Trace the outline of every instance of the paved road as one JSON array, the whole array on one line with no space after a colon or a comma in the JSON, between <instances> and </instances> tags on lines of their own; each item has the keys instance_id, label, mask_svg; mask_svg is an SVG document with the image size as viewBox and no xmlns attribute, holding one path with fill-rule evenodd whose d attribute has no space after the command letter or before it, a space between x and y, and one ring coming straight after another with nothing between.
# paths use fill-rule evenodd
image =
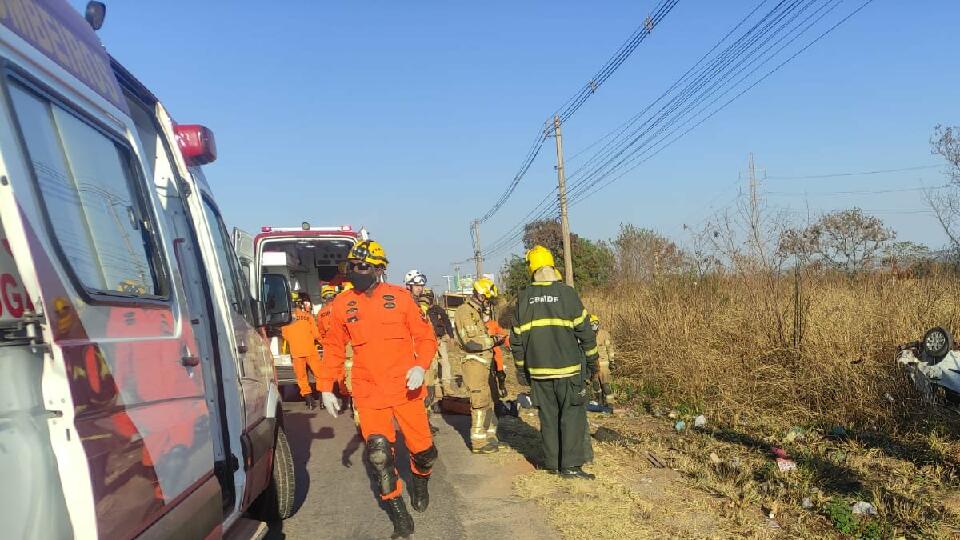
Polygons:
<instances>
[{"instance_id":1,"label":"paved road","mask_svg":"<svg viewBox=\"0 0 960 540\"><path fill-rule=\"evenodd\" d=\"M281 523L271 524L268 539L377 539L390 537L392 526L386 513L380 506L375 495L376 486L365 465L363 446L350 417L332 418L324 411L307 412L301 402L285 404L285 425L293 452L297 476L297 510L294 516ZM416 539L559 538L557 532L544 522L540 511L533 502L521 500L512 495L513 476L531 471L531 465L517 455L474 456L464 444L470 420L467 416L446 415L434 418L434 423L442 429L435 439L440 454L430 483L431 503L424 515L412 511L416 524ZM409 479L408 455L398 443L398 458L402 478Z\"/></svg>"}]
</instances>

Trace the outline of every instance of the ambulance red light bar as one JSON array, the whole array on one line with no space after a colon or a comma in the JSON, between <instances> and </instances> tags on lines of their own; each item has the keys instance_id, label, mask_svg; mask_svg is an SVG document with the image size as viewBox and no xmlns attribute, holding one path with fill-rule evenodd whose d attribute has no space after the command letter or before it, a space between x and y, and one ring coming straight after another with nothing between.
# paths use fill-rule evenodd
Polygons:
<instances>
[{"instance_id":1,"label":"ambulance red light bar","mask_svg":"<svg viewBox=\"0 0 960 540\"><path fill-rule=\"evenodd\" d=\"M216 160L217 156L216 142L212 131L207 127L200 125L176 125L174 129L179 148L184 159L189 166L199 166L211 163Z\"/></svg>"},{"instance_id":2,"label":"ambulance red light bar","mask_svg":"<svg viewBox=\"0 0 960 540\"><path fill-rule=\"evenodd\" d=\"M285 232L308 231L314 231L323 232L325 231L350 232L354 231L351 225L344 225L337 227L312 227L308 222L304 222L300 227L282 227L262 226L260 231L264 233L273 232Z\"/></svg>"}]
</instances>

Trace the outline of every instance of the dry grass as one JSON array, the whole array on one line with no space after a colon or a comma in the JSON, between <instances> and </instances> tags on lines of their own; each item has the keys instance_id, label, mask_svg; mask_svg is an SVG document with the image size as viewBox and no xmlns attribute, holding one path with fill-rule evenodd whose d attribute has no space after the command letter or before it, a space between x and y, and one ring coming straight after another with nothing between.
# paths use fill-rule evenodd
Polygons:
<instances>
[{"instance_id":1,"label":"dry grass","mask_svg":"<svg viewBox=\"0 0 960 540\"><path fill-rule=\"evenodd\" d=\"M859 535L949 537L960 531L956 513L944 501L956 500L960 462L957 418L924 406L895 367L895 345L918 338L932 325L960 329L960 302L949 301L960 294L960 281L950 274L908 279L878 274L853 280L840 276L803 276L801 291L803 337L797 348L794 278L746 277L711 277L699 282L678 278L594 292L584 300L610 328L620 352L619 394L647 411L674 407L682 416L704 411L710 419L709 431L681 435L665 432L643 443L668 447L672 467L684 473L693 486L728 502L728 517L745 524L758 507L783 509L784 532L794 537L823 536L830 501L868 500L880 511L874 528ZM784 446L798 462L799 470L786 474L777 472L767 451L773 446ZM800 502L807 496L816 502L813 511L800 511ZM825 437L837 425L848 434L840 440ZM799 440L788 440L788 431L799 426L805 433ZM754 525L745 526L738 533L755 537ZM723 458L719 465L707 458L712 451Z\"/></svg>"},{"instance_id":2,"label":"dry grass","mask_svg":"<svg viewBox=\"0 0 960 540\"><path fill-rule=\"evenodd\" d=\"M960 329L960 302L942 301L960 295L960 280L942 275L922 279L896 280L888 276L875 276L852 281L842 277L802 280L804 327L801 348L794 349L794 292L792 279L711 277L699 282L678 278L637 286L625 286L587 296L586 303L606 321L621 352L622 378L640 385L625 390L640 391L695 407L708 407L713 415L734 426L744 423L781 428L797 425L841 425L854 429L909 431L932 426L894 364L894 351L897 344L920 338L927 328L938 325Z\"/></svg>"}]
</instances>

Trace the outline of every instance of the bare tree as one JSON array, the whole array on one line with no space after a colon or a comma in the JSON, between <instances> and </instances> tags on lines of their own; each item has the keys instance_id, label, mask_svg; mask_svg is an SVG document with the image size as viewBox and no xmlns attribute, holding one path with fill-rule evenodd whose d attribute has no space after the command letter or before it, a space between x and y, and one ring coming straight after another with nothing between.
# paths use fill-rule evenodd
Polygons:
<instances>
[{"instance_id":1,"label":"bare tree","mask_svg":"<svg viewBox=\"0 0 960 540\"><path fill-rule=\"evenodd\" d=\"M617 273L622 279L631 280L638 280L654 278L661 275L678 272L682 269L685 263L685 254L674 242L652 230L639 228L631 224L621 224L618 236L610 242L614 248L616 257Z\"/></svg>"},{"instance_id":2,"label":"bare tree","mask_svg":"<svg viewBox=\"0 0 960 540\"><path fill-rule=\"evenodd\" d=\"M879 218L866 215L859 208L830 212L822 215L818 221L803 229L793 229L784 231L780 236L779 249L785 256L793 255L801 262L818 261L849 274L853 274L866 269L885 253L889 243L897 236L892 229L886 227Z\"/></svg>"},{"instance_id":3,"label":"bare tree","mask_svg":"<svg viewBox=\"0 0 960 540\"><path fill-rule=\"evenodd\" d=\"M952 250L960 256L960 126L948 126L936 125L930 142L932 154L942 156L947 162L947 174L950 180L950 184L948 188L936 190L930 189L925 192L926 202L933 212L949 240Z\"/></svg>"}]
</instances>

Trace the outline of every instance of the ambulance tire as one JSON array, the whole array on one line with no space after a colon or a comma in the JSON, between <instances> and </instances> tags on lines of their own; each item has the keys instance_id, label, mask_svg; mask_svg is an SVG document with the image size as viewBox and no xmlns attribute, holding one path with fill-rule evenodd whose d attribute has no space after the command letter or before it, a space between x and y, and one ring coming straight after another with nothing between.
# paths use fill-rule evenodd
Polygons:
<instances>
[{"instance_id":1,"label":"ambulance tire","mask_svg":"<svg viewBox=\"0 0 960 540\"><path fill-rule=\"evenodd\" d=\"M270 483L265 491L261 493L251 506L250 513L257 518L263 521L272 522L289 518L293 515L296 489L293 456L285 434L282 428L278 428L275 443L273 469Z\"/></svg>"}]
</instances>

